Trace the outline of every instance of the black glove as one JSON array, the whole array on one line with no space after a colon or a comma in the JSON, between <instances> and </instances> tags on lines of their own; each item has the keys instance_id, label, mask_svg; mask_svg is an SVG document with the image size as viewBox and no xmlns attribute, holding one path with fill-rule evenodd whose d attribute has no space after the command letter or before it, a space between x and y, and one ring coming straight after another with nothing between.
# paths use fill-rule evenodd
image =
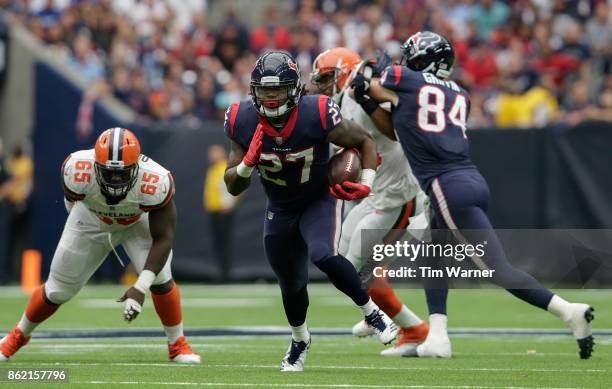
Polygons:
<instances>
[{"instance_id":1,"label":"black glove","mask_svg":"<svg viewBox=\"0 0 612 389\"><path fill-rule=\"evenodd\" d=\"M376 52L376 58L372 60L368 61L368 65L372 70L372 77L381 77L382 73L387 67L391 65L392 59L386 51L378 50Z\"/></svg>"},{"instance_id":2,"label":"black glove","mask_svg":"<svg viewBox=\"0 0 612 389\"><path fill-rule=\"evenodd\" d=\"M364 110L369 116L378 108L378 104L367 94L367 92L370 86L370 80L363 75L359 73L355 75L355 76L350 85L354 90L354 96L355 100Z\"/></svg>"}]
</instances>

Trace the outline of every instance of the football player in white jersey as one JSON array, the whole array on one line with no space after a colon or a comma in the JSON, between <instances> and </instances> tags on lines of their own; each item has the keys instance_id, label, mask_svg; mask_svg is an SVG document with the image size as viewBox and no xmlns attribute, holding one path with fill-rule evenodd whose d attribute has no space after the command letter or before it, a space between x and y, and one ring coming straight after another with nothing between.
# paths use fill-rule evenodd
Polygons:
<instances>
[{"instance_id":1,"label":"football player in white jersey","mask_svg":"<svg viewBox=\"0 0 612 389\"><path fill-rule=\"evenodd\" d=\"M324 51L314 60L311 81L317 88L316 92L333 97L341 109L342 116L356 122L371 133L376 142L380 162L373 187L373 194L351 210L343 223L339 251L343 255L359 270L366 268L370 259L362 258L362 229L374 230L367 236L374 241L365 243L367 248L391 238L397 230L423 231L429 228L429 209L427 196L421 191L399 144L388 139L378 131L368 115L349 95L347 90L354 73L363 60L357 53L347 48L340 47ZM367 290L376 304L401 328L399 338L394 346L380 352L385 356L416 356L416 346L426 339L429 326L401 302L385 279L377 278ZM364 321L360 321L353 328L353 334L359 337L371 335L373 331Z\"/></svg>"},{"instance_id":2,"label":"football player in white jersey","mask_svg":"<svg viewBox=\"0 0 612 389\"><path fill-rule=\"evenodd\" d=\"M172 246L176 224L176 211L173 199L174 185L171 173L149 158L141 154L139 141L133 133L123 128L112 128L103 132L96 141L95 149L77 151L68 156L62 167L65 201L69 215L53 258L47 282L33 293L21 319L11 332L0 341L0 361L7 361L30 340L32 331L58 309L60 305L74 297L116 246L122 245L139 274L137 281L116 301L124 303L123 318L130 323L141 312L146 293L150 289L153 304L167 335L170 360L179 363L200 363L200 356L192 350L183 334L182 310L179 291L171 275Z\"/></svg>"}]
</instances>

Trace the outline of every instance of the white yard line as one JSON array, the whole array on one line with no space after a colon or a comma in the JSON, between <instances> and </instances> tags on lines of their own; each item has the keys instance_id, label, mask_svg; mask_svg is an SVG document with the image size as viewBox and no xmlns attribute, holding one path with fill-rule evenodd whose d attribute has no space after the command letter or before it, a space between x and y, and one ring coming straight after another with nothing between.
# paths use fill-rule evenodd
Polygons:
<instances>
[{"instance_id":1,"label":"white yard line","mask_svg":"<svg viewBox=\"0 0 612 389\"><path fill-rule=\"evenodd\" d=\"M121 385L136 385L191 386L216 387L234 386L235 387L280 387L284 388L288 387L303 388L369 388L376 389L381 388L428 389L543 389L542 387L488 386L456 385L378 385L356 384L314 384L284 383L280 384L268 383L232 383L210 382L160 382L138 381L77 381L71 383L81 384L104 385L112 384ZM546 387L546 389L582 389L580 388L568 388Z\"/></svg>"},{"instance_id":2,"label":"white yard line","mask_svg":"<svg viewBox=\"0 0 612 389\"><path fill-rule=\"evenodd\" d=\"M57 343L61 340L55 340L52 342L48 340L43 340L30 343L28 347L28 352L41 351L46 351L51 353L55 351L72 350L89 351L96 352L101 349L143 349L166 350L166 344L156 339L152 339L156 343L118 344L89 342L79 343L75 342ZM283 337L283 346L269 345L249 345L247 350L243 345L237 344L206 343L190 342L191 346L203 352L211 350L233 353L262 353L262 350L268 350L276 352L283 349L285 339ZM531 357L548 356L574 356L575 352L538 352L534 353L520 352L494 352L490 353L482 352L457 352L453 355L460 356L527 356ZM317 349L335 349L339 347L346 348L350 348L363 347L358 343L343 344L341 343L326 343L317 344Z\"/></svg>"},{"instance_id":3,"label":"white yard line","mask_svg":"<svg viewBox=\"0 0 612 389\"><path fill-rule=\"evenodd\" d=\"M223 308L230 307L234 308L255 307L261 307L274 306L277 302L277 300L266 297L242 298L232 298L214 297L212 298L182 298L181 301L183 308ZM111 299L97 298L78 299L77 302L79 307L87 309L117 309L121 305Z\"/></svg>"},{"instance_id":4,"label":"white yard line","mask_svg":"<svg viewBox=\"0 0 612 389\"><path fill-rule=\"evenodd\" d=\"M393 371L453 371L498 372L519 372L572 373L608 373L610 370L602 369L556 369L540 368L530 369L508 368L475 368L463 367L459 368L445 367L419 367L409 366L401 367L379 366L350 366L328 365L308 365L308 369L355 370L370 370ZM278 369L278 365L240 364L212 364L194 365L170 363L125 363L121 362L109 363L89 363L71 362L67 363L61 362L36 363L28 362L11 362L11 365L17 364L21 365L44 366L115 366L170 367L174 368L179 367L193 368L204 367L257 369Z\"/></svg>"}]
</instances>

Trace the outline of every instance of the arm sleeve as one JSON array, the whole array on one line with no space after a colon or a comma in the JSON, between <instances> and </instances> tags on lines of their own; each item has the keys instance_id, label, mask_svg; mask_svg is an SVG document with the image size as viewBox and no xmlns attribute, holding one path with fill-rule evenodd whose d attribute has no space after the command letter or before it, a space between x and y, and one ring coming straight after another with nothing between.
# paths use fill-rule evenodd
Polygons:
<instances>
[{"instance_id":1,"label":"arm sleeve","mask_svg":"<svg viewBox=\"0 0 612 389\"><path fill-rule=\"evenodd\" d=\"M402 70L403 72L402 66L398 65L393 65L386 68L382 73L380 81L380 85L388 89L393 90L400 90L401 86L402 76Z\"/></svg>"},{"instance_id":2,"label":"arm sleeve","mask_svg":"<svg viewBox=\"0 0 612 389\"><path fill-rule=\"evenodd\" d=\"M240 103L233 103L226 111L225 115L224 126L224 132L226 136L235 141L237 140L237 133L235 130L236 124Z\"/></svg>"},{"instance_id":3,"label":"arm sleeve","mask_svg":"<svg viewBox=\"0 0 612 389\"><path fill-rule=\"evenodd\" d=\"M75 172L75 160L71 153L65 160L62 165L61 171L62 177L64 195L65 199L71 202L83 200L86 196L87 184L91 182L92 176L91 178L93 166L91 162L85 161L83 162L89 163L90 171ZM81 181L77 182L77 173L80 174Z\"/></svg>"},{"instance_id":4,"label":"arm sleeve","mask_svg":"<svg viewBox=\"0 0 612 389\"><path fill-rule=\"evenodd\" d=\"M323 95L319 95L318 100L318 111L321 125L323 129L326 133L334 129L343 119L339 106L335 102L332 98Z\"/></svg>"}]
</instances>

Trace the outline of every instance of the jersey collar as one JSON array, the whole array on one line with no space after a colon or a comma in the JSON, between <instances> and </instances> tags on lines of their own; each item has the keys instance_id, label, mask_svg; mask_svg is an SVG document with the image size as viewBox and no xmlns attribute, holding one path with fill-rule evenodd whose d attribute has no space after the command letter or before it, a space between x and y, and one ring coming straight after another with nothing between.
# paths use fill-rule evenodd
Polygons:
<instances>
[{"instance_id":1,"label":"jersey collar","mask_svg":"<svg viewBox=\"0 0 612 389\"><path fill-rule=\"evenodd\" d=\"M262 126L265 134L271 137L275 137L288 138L292 133L295 127L297 120L299 107L296 106L291 113L285 125L280 132L273 126L270 123L267 118L260 114L259 117L259 122Z\"/></svg>"}]
</instances>

